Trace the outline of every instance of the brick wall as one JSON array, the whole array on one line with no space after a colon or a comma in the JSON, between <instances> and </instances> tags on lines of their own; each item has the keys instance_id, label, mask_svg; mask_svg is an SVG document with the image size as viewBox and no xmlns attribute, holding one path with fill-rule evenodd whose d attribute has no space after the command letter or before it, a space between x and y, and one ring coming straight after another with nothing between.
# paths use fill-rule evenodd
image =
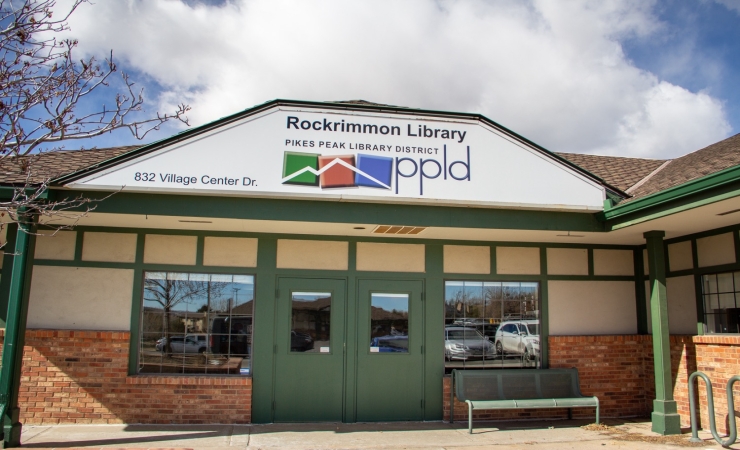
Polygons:
<instances>
[{"instance_id":1,"label":"brick wall","mask_svg":"<svg viewBox=\"0 0 740 450\"><path fill-rule=\"evenodd\" d=\"M646 396L645 387L646 368L644 363L645 355L645 348L650 346L652 341L649 336L631 335L617 336L557 336L549 338L549 363L551 368L569 368L574 367L578 369L582 395L599 397L602 417L624 417L645 416L649 411L651 397ZM594 413L586 409L575 409L573 413L575 417L592 417Z\"/></svg>"},{"instance_id":2,"label":"brick wall","mask_svg":"<svg viewBox=\"0 0 740 450\"><path fill-rule=\"evenodd\" d=\"M728 418L728 406L726 390L728 380L735 375L740 375L740 336L694 336L693 341L696 346L696 365L698 369L708 375L712 383L715 411L716 423L719 433L729 433ZM709 425L706 402L706 392L703 380L698 382L698 393L701 406L700 415L701 424L708 429ZM733 386L736 412L740 401L740 381ZM736 423L740 427L740 416L736 413Z\"/></svg>"},{"instance_id":3,"label":"brick wall","mask_svg":"<svg viewBox=\"0 0 740 450\"><path fill-rule=\"evenodd\" d=\"M654 393L654 371L652 341L651 336L629 335L611 336L554 336L549 338L549 363L551 368L565 368L576 367L579 371L581 391L585 395L599 397L602 417L646 417L650 415ZM684 427L689 425L688 376L697 369L698 354L702 354L702 347L694 342L702 337L680 336L671 336L670 341L674 394ZM473 418L486 419L565 418L567 410L505 410L501 411L476 411ZM444 379L444 419L449 420L450 377ZM455 420L467 420L467 405L455 400ZM582 408L572 410L573 418L593 418L593 409ZM740 337L737 346L735 356L740 358ZM740 364L735 364L735 372L740 374ZM733 369L727 367L727 371L728 378ZM725 355L724 362L729 362L730 356Z\"/></svg>"},{"instance_id":4,"label":"brick wall","mask_svg":"<svg viewBox=\"0 0 740 450\"><path fill-rule=\"evenodd\" d=\"M251 419L251 377L179 376L128 376L129 346L129 332L67 331L29 330L26 334L19 401L22 423L29 424L73 423L149 423L186 424L249 423Z\"/></svg>"}]
</instances>

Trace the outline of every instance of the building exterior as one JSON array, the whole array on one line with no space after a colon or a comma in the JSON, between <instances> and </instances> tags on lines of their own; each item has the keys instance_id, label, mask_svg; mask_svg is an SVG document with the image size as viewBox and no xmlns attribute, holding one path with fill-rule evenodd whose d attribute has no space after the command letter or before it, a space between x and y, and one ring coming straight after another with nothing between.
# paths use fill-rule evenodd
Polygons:
<instances>
[{"instance_id":1,"label":"building exterior","mask_svg":"<svg viewBox=\"0 0 740 450\"><path fill-rule=\"evenodd\" d=\"M32 181L50 177L49 200L79 195L97 200L91 212L73 211L39 220L30 236L9 224L0 288L7 334L3 370L9 386L5 441L16 444L21 423L246 423L332 421L444 420L450 416L448 373L453 369L578 367L584 394L600 396L604 417L653 416L654 431L671 434L688 421L687 376L698 368L721 384L738 371L740 352L740 219L740 135L671 161L552 153L480 115L417 110L360 102L319 103L276 100L146 146L46 154L32 163ZM479 414L491 418L565 417L567 410L520 410ZM1 175L6 196L27 177L7 159ZM456 418L465 416L464 403L451 406Z\"/></svg>"}]
</instances>

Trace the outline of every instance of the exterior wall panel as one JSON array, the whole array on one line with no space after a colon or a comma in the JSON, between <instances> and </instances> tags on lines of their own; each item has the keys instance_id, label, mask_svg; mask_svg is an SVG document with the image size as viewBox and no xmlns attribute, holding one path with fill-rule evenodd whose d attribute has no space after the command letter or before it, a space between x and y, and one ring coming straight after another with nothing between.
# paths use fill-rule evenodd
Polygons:
<instances>
[{"instance_id":1,"label":"exterior wall panel","mask_svg":"<svg viewBox=\"0 0 740 450\"><path fill-rule=\"evenodd\" d=\"M127 269L89 268L44 266L36 265L33 270L30 292L28 314L28 328L88 330L129 330L132 303L133 276L135 271Z\"/></svg>"},{"instance_id":2,"label":"exterior wall panel","mask_svg":"<svg viewBox=\"0 0 740 450\"><path fill-rule=\"evenodd\" d=\"M547 271L548 275L588 275L589 271L588 260L588 249L547 248Z\"/></svg>"},{"instance_id":3,"label":"exterior wall panel","mask_svg":"<svg viewBox=\"0 0 740 450\"><path fill-rule=\"evenodd\" d=\"M541 270L540 263L540 252L539 248L531 247L496 247L496 265L498 274L508 274L535 275L540 274Z\"/></svg>"},{"instance_id":4,"label":"exterior wall panel","mask_svg":"<svg viewBox=\"0 0 740 450\"><path fill-rule=\"evenodd\" d=\"M341 270L347 270L348 266L348 242L332 241L304 240L297 240L279 239L277 242L277 268L288 269Z\"/></svg>"},{"instance_id":5,"label":"exterior wall panel","mask_svg":"<svg viewBox=\"0 0 740 450\"><path fill-rule=\"evenodd\" d=\"M421 244L398 244L357 242L357 271L366 271L403 272L425 272L425 246Z\"/></svg>"},{"instance_id":6,"label":"exterior wall panel","mask_svg":"<svg viewBox=\"0 0 740 450\"><path fill-rule=\"evenodd\" d=\"M135 262L137 238L137 234L121 233L91 232L85 232L82 253L82 260L87 261L115 262L130 263Z\"/></svg>"},{"instance_id":7,"label":"exterior wall panel","mask_svg":"<svg viewBox=\"0 0 740 450\"><path fill-rule=\"evenodd\" d=\"M698 263L699 267L707 267L735 263L734 237L732 233L726 233L697 239Z\"/></svg>"},{"instance_id":8,"label":"exterior wall panel","mask_svg":"<svg viewBox=\"0 0 740 450\"><path fill-rule=\"evenodd\" d=\"M40 230L36 239L36 246L34 256L37 259L62 260L74 260L75 256L75 251L77 232L73 231L56 231L56 233L52 230Z\"/></svg>"},{"instance_id":9,"label":"exterior wall panel","mask_svg":"<svg viewBox=\"0 0 740 450\"><path fill-rule=\"evenodd\" d=\"M251 238L214 237L210 236L205 238L204 242L203 263L206 266L247 267L256 267L257 263L257 253L258 239Z\"/></svg>"},{"instance_id":10,"label":"exterior wall panel","mask_svg":"<svg viewBox=\"0 0 740 450\"><path fill-rule=\"evenodd\" d=\"M565 335L588 335L637 334L637 319L635 305L635 291L633 282L625 281L548 281L549 318L550 336Z\"/></svg>"},{"instance_id":11,"label":"exterior wall panel","mask_svg":"<svg viewBox=\"0 0 740 450\"><path fill-rule=\"evenodd\" d=\"M444 273L489 274L491 268L490 251L490 247L485 246L444 245Z\"/></svg>"},{"instance_id":12,"label":"exterior wall panel","mask_svg":"<svg viewBox=\"0 0 740 450\"><path fill-rule=\"evenodd\" d=\"M197 236L192 236L149 234L145 237L144 263L159 264L194 265L196 261L196 256Z\"/></svg>"},{"instance_id":13,"label":"exterior wall panel","mask_svg":"<svg viewBox=\"0 0 740 450\"><path fill-rule=\"evenodd\" d=\"M594 274L598 276L604 275L611 276L634 276L634 268L633 251L629 250L593 249L594 261Z\"/></svg>"}]
</instances>

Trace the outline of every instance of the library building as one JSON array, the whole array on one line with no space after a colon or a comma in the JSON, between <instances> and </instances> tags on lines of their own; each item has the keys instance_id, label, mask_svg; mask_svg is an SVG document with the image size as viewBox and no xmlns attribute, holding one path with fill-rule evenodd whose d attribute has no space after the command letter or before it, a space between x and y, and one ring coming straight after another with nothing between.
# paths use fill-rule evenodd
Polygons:
<instances>
[{"instance_id":1,"label":"library building","mask_svg":"<svg viewBox=\"0 0 740 450\"><path fill-rule=\"evenodd\" d=\"M577 368L576 388L585 398L597 397L602 418L651 417L654 431L669 435L689 424L689 374L704 371L714 382L718 423L726 424L726 380L740 372L740 134L675 159L659 160L553 152L479 114L412 109L362 101L324 102L274 100L148 145L58 152L2 160L0 167L0 196L7 200L30 182L47 188L36 202L71 202L58 213L4 224L0 282L0 339L4 340L0 386L6 443L18 438L22 424L233 424L287 422L468 421L469 407L455 392L458 373L507 374L522 399L544 396L545 385L516 375ZM473 411L475 420L594 418L595 408L518 407L515 401L508 408ZM704 387L699 390L700 422L708 422Z\"/></svg>"}]
</instances>

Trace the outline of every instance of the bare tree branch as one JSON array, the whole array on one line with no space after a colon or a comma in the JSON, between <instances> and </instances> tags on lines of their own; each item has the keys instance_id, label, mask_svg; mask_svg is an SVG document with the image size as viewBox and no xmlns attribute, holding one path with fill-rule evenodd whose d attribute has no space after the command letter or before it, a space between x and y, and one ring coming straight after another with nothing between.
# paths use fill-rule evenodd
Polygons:
<instances>
[{"instance_id":1,"label":"bare tree branch","mask_svg":"<svg viewBox=\"0 0 740 450\"><path fill-rule=\"evenodd\" d=\"M50 215L90 206L91 200L77 197L60 202L47 202L41 197L48 187L49 178L42 180L32 179L30 167L34 160L26 157L39 151L61 150L64 142L93 138L120 129L127 129L136 139L142 139L149 133L159 129L166 122L173 120L188 124L186 114L190 107L184 104L178 105L174 112L162 113L143 119L136 117L143 110L144 98L142 89L137 88L127 73L119 71L113 59L113 52L101 62L95 58L77 59L75 55L77 40L59 38L59 33L69 30L68 19L86 0L75 0L66 12L56 17L56 0L0 0L0 162L14 162L27 177L25 185L17 186L12 199L0 202L0 215L15 221L23 220L16 212L22 207L33 217ZM110 89L111 77L118 71L124 87L122 92L116 92L110 105L97 104L90 94Z\"/></svg>"}]
</instances>

